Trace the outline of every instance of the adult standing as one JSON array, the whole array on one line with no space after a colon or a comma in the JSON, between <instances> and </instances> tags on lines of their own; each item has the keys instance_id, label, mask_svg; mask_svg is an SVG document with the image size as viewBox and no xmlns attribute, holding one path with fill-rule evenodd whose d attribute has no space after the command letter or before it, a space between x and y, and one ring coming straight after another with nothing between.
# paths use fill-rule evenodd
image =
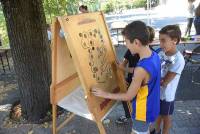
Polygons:
<instances>
[{"instance_id":1,"label":"adult standing","mask_svg":"<svg viewBox=\"0 0 200 134\"><path fill-rule=\"evenodd\" d=\"M52 35L51 28L50 24L47 24L47 32L49 43L51 41Z\"/></svg>"},{"instance_id":2,"label":"adult standing","mask_svg":"<svg viewBox=\"0 0 200 134\"><path fill-rule=\"evenodd\" d=\"M193 23L194 17L195 7L193 3L195 0L188 0L188 20L187 27L185 32L185 36L189 35L187 36L189 36L191 31L191 28Z\"/></svg>"},{"instance_id":3,"label":"adult standing","mask_svg":"<svg viewBox=\"0 0 200 134\"><path fill-rule=\"evenodd\" d=\"M2 42L1 33L0 36L0 46L2 46Z\"/></svg>"},{"instance_id":4,"label":"adult standing","mask_svg":"<svg viewBox=\"0 0 200 134\"><path fill-rule=\"evenodd\" d=\"M200 2L199 4L195 11L195 17L194 24L196 32L196 35L200 35Z\"/></svg>"}]
</instances>

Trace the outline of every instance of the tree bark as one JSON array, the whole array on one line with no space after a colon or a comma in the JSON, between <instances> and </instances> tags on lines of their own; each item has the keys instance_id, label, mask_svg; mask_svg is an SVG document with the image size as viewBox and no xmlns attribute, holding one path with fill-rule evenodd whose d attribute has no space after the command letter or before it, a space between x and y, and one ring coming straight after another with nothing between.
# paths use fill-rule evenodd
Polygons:
<instances>
[{"instance_id":1,"label":"tree bark","mask_svg":"<svg viewBox=\"0 0 200 134\"><path fill-rule=\"evenodd\" d=\"M47 35L46 22L44 12L42 5L42 0L1 0L2 5L7 27L10 44L14 65L15 70L17 77L21 100L23 115L30 121L37 121L42 118L43 118L47 111L50 107L50 99L49 95L50 79L51 79L50 72L50 48L48 42Z\"/></svg>"}]
</instances>

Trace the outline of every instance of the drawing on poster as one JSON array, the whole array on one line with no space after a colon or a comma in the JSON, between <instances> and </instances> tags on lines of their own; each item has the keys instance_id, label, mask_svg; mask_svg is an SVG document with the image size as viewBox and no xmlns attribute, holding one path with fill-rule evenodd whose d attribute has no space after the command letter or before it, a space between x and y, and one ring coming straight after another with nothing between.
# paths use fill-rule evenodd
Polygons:
<instances>
[{"instance_id":1,"label":"drawing on poster","mask_svg":"<svg viewBox=\"0 0 200 134\"><path fill-rule=\"evenodd\" d=\"M111 66L108 62L106 58L107 52L107 50L104 44L103 36L100 31L99 29L93 29L95 30L90 30L86 32L79 33L79 38L81 38L81 44L82 48L83 48L88 51L89 61L89 63L88 63L91 69L91 71L93 74L93 78L97 80L95 81L98 83L105 83L107 78L112 78L112 75Z\"/></svg>"}]
</instances>

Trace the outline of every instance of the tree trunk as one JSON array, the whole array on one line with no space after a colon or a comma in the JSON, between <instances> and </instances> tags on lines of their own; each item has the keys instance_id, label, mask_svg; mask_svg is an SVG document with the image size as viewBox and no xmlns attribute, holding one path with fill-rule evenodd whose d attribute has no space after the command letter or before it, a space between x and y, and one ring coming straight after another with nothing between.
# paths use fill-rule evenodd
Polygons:
<instances>
[{"instance_id":1,"label":"tree trunk","mask_svg":"<svg viewBox=\"0 0 200 134\"><path fill-rule=\"evenodd\" d=\"M51 79L50 72L50 48L48 42L47 35L46 22L44 12L42 5L42 0L1 0L2 5L4 14L6 21L11 50L14 64L14 66L17 77L21 100L23 115L30 121L37 121L42 118L50 107L50 99L49 95L50 79Z\"/></svg>"}]
</instances>

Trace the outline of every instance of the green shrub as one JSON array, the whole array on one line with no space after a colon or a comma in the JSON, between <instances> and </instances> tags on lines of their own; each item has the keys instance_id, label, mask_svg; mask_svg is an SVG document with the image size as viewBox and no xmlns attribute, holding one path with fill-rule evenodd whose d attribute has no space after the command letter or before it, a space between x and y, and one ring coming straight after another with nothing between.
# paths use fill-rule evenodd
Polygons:
<instances>
[{"instance_id":1,"label":"green shrub","mask_svg":"<svg viewBox=\"0 0 200 134\"><path fill-rule=\"evenodd\" d=\"M133 8L139 8L147 6L146 5L146 0L135 0L133 3Z\"/></svg>"},{"instance_id":2,"label":"green shrub","mask_svg":"<svg viewBox=\"0 0 200 134\"><path fill-rule=\"evenodd\" d=\"M0 8L0 31L2 43L3 46L8 46L9 45L9 41L7 31L5 19L3 13L2 8Z\"/></svg>"},{"instance_id":3,"label":"green shrub","mask_svg":"<svg viewBox=\"0 0 200 134\"><path fill-rule=\"evenodd\" d=\"M105 9L102 10L106 13L107 13L115 11L114 10L114 5L110 2L105 5Z\"/></svg>"},{"instance_id":4,"label":"green shrub","mask_svg":"<svg viewBox=\"0 0 200 134\"><path fill-rule=\"evenodd\" d=\"M126 5L125 6L126 9L131 9L132 7L132 5L130 4L128 4Z\"/></svg>"}]
</instances>

